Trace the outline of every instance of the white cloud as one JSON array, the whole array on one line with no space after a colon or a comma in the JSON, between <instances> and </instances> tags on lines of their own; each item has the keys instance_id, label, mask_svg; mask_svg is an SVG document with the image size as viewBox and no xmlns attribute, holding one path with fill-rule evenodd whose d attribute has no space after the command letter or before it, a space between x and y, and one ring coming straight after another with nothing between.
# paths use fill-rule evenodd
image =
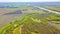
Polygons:
<instances>
[{"instance_id":1,"label":"white cloud","mask_svg":"<svg viewBox=\"0 0 60 34\"><path fill-rule=\"evenodd\" d=\"M0 2L54 2L52 1L56 2L59 1L60 3L60 0L0 0Z\"/></svg>"}]
</instances>

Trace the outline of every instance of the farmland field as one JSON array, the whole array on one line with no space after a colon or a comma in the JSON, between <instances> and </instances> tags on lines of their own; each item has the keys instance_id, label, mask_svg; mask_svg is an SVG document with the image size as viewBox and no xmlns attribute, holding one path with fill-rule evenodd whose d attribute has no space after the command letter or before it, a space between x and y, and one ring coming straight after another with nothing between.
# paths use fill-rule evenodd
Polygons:
<instances>
[{"instance_id":1,"label":"farmland field","mask_svg":"<svg viewBox=\"0 0 60 34\"><path fill-rule=\"evenodd\" d=\"M1 6L0 6L0 34L60 34L60 27L59 26L60 26L60 12L59 12L60 11L60 7L58 5L59 3L58 4L55 4L54 1L53 4L50 4L50 3L28 3L28 2L27 3L12 3L11 5L10 3L6 3L7 4L3 3L1 4ZM57 7L55 7L57 5ZM6 5L4 6L4 5ZM49 9L47 10L47 9ZM55 11L57 11L55 12ZM54 6L54 7L53 6ZM43 8L42 8L43 7ZM57 13L57 14L56 13ZM59 13L59 14L58 13Z\"/></svg>"}]
</instances>

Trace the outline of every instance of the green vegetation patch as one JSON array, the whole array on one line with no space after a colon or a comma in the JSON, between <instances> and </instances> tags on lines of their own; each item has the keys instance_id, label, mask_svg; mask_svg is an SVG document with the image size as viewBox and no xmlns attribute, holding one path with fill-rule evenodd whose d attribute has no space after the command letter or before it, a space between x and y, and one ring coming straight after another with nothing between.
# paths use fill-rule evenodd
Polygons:
<instances>
[{"instance_id":1,"label":"green vegetation patch","mask_svg":"<svg viewBox=\"0 0 60 34\"><path fill-rule=\"evenodd\" d=\"M15 33L16 34L22 33L22 34L41 34L41 33L45 33L46 34L46 31L48 33L48 32L52 34L52 32L55 32L55 28L54 27L49 26L48 22L49 23L48 20L50 19L50 20L52 20L56 18L55 14L54 16L51 15L48 15L48 17L47 18L45 14L43 14L43 15L45 15L43 18L42 14L41 15L40 14L36 14L34 13L34 14L30 14L25 16L25 17L22 19L21 20L16 20L16 21L12 22L9 25L3 28L3 29L0 31L0 34L14 34ZM41 22L38 22L40 20ZM18 31L21 30L21 32ZM22 24L23 26L21 27ZM32 20L31 18L33 18ZM50 29L48 29L49 27ZM52 17L53 17L53 18ZM47 19L48 18L48 19ZM51 19L50 18L51 18ZM50 28L51 27L51 28ZM47 31L48 30L48 31Z\"/></svg>"},{"instance_id":2,"label":"green vegetation patch","mask_svg":"<svg viewBox=\"0 0 60 34\"><path fill-rule=\"evenodd\" d=\"M18 8L16 8L0 8L0 10L14 10Z\"/></svg>"},{"instance_id":3,"label":"green vegetation patch","mask_svg":"<svg viewBox=\"0 0 60 34\"><path fill-rule=\"evenodd\" d=\"M19 8L28 8L28 6L26 5L23 5L19 6Z\"/></svg>"}]
</instances>

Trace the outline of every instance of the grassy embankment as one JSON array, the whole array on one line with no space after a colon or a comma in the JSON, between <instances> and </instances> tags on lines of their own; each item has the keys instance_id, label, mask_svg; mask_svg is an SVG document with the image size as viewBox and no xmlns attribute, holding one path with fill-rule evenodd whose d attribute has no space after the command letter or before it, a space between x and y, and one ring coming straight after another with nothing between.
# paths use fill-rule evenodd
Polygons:
<instances>
[{"instance_id":1,"label":"grassy embankment","mask_svg":"<svg viewBox=\"0 0 60 34\"><path fill-rule=\"evenodd\" d=\"M52 9L50 10L60 11L60 8L56 7L49 6L45 6L45 8Z\"/></svg>"}]
</instances>

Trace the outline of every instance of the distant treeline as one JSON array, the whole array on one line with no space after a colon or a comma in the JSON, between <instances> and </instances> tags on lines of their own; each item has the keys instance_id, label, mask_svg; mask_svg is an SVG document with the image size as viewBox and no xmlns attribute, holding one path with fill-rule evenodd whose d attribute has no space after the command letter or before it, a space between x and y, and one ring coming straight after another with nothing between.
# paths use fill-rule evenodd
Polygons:
<instances>
[{"instance_id":1,"label":"distant treeline","mask_svg":"<svg viewBox=\"0 0 60 34\"><path fill-rule=\"evenodd\" d=\"M46 5L56 7L60 7L60 2L0 2L0 8L16 8L21 5L30 5L28 4L32 5L43 6L48 6Z\"/></svg>"}]
</instances>

